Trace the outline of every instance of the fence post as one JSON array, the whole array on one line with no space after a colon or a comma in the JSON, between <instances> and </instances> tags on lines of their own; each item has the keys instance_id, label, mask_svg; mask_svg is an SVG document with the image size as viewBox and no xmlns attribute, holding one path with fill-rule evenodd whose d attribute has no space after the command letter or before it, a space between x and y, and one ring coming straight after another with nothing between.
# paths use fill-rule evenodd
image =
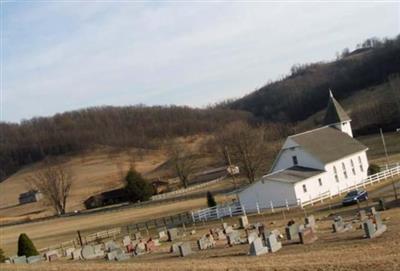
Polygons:
<instances>
[{"instance_id":1,"label":"fence post","mask_svg":"<svg viewBox=\"0 0 400 271\"><path fill-rule=\"evenodd\" d=\"M270 203L272 213L274 213L274 208L273 203L271 200Z\"/></svg>"},{"instance_id":2,"label":"fence post","mask_svg":"<svg viewBox=\"0 0 400 271\"><path fill-rule=\"evenodd\" d=\"M219 214L218 207L216 207L216 211L217 219L219 219Z\"/></svg>"},{"instance_id":3,"label":"fence post","mask_svg":"<svg viewBox=\"0 0 400 271\"><path fill-rule=\"evenodd\" d=\"M195 222L194 212L192 211L191 213L192 221Z\"/></svg>"},{"instance_id":4,"label":"fence post","mask_svg":"<svg viewBox=\"0 0 400 271\"><path fill-rule=\"evenodd\" d=\"M241 208L244 216L246 216L246 211L244 205L241 204Z\"/></svg>"},{"instance_id":5,"label":"fence post","mask_svg":"<svg viewBox=\"0 0 400 271\"><path fill-rule=\"evenodd\" d=\"M285 199L286 210L287 209L289 212L289 207L287 199Z\"/></svg>"},{"instance_id":6,"label":"fence post","mask_svg":"<svg viewBox=\"0 0 400 271\"><path fill-rule=\"evenodd\" d=\"M232 216L232 210L230 205L229 207L229 214L231 218Z\"/></svg>"},{"instance_id":7,"label":"fence post","mask_svg":"<svg viewBox=\"0 0 400 271\"><path fill-rule=\"evenodd\" d=\"M256 205L257 213L260 214L260 210L258 202L256 202Z\"/></svg>"}]
</instances>

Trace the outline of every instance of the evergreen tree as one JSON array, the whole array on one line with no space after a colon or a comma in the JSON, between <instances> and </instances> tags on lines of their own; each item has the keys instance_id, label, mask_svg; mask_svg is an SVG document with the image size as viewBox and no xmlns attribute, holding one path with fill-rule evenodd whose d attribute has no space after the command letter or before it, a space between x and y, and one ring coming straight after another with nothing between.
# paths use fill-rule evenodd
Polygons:
<instances>
[{"instance_id":1,"label":"evergreen tree","mask_svg":"<svg viewBox=\"0 0 400 271\"><path fill-rule=\"evenodd\" d=\"M4 252L0 247L0 263L4 263L6 259L6 255L5 257Z\"/></svg>"},{"instance_id":2,"label":"evergreen tree","mask_svg":"<svg viewBox=\"0 0 400 271\"><path fill-rule=\"evenodd\" d=\"M153 193L153 187L143 178L141 174L137 172L134 168L131 168L128 172L125 178L126 182L126 184L125 188L130 200L130 201L134 202L139 201L145 201L149 200Z\"/></svg>"},{"instance_id":3,"label":"evergreen tree","mask_svg":"<svg viewBox=\"0 0 400 271\"><path fill-rule=\"evenodd\" d=\"M216 201L215 201L214 197L210 191L208 191L207 194L207 201L208 207L213 207L217 205Z\"/></svg>"},{"instance_id":4,"label":"evergreen tree","mask_svg":"<svg viewBox=\"0 0 400 271\"><path fill-rule=\"evenodd\" d=\"M27 257L32 256L39 255L39 254L35 247L33 243L28 236L24 233L21 233L18 240L18 256L22 256L24 255Z\"/></svg>"}]
</instances>

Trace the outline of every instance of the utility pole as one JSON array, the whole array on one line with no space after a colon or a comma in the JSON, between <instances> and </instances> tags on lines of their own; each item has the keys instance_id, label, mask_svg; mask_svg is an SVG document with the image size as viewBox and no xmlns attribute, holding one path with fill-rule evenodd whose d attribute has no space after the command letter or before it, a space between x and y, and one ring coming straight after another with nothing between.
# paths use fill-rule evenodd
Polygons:
<instances>
[{"instance_id":1,"label":"utility pole","mask_svg":"<svg viewBox=\"0 0 400 271\"><path fill-rule=\"evenodd\" d=\"M228 150L228 147L226 146L224 147L226 155L228 160L229 168L230 172L229 172L232 178L234 185L235 191L237 187L236 183L236 181L233 171L233 169L230 157Z\"/></svg>"},{"instance_id":2,"label":"utility pole","mask_svg":"<svg viewBox=\"0 0 400 271\"><path fill-rule=\"evenodd\" d=\"M382 130L382 128L380 128L380 132L382 141L385 154L386 160L386 169L389 169L389 159L388 155L385 141L384 136ZM395 197L396 201L398 198L396 186L394 179L392 177L392 184L394 192Z\"/></svg>"}]
</instances>

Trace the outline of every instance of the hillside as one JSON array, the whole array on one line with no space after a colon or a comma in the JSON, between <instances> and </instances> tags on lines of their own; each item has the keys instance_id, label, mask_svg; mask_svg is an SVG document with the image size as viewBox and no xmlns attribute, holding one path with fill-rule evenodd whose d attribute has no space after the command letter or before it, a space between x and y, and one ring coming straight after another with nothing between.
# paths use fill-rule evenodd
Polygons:
<instances>
[{"instance_id":1,"label":"hillside","mask_svg":"<svg viewBox=\"0 0 400 271\"><path fill-rule=\"evenodd\" d=\"M396 39L381 41L376 40L372 43L366 43L370 47L357 50L352 53L345 53L336 61L325 63L324 62L293 66L290 75L281 80L270 83L242 98L221 104L221 107L244 110L265 121L293 123L302 122L311 118L314 122L313 127L318 126L321 122L321 111L325 109L328 98L328 89L332 89L335 96L339 101L345 100L344 106L348 111L353 120L353 126L356 134L376 132L376 127L383 127L389 131L400 126L400 35Z\"/></svg>"}]
</instances>

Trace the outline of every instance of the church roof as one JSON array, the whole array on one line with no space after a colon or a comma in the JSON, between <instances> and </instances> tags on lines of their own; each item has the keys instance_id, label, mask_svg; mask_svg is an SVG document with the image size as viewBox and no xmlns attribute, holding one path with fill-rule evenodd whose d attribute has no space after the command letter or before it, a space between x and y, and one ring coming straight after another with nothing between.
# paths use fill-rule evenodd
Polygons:
<instances>
[{"instance_id":1,"label":"church roof","mask_svg":"<svg viewBox=\"0 0 400 271\"><path fill-rule=\"evenodd\" d=\"M362 151L367 150L368 148L355 139L335 128L327 126L306 132L290 136L288 137L292 140L307 152L325 164L338 160L352 154Z\"/></svg>"},{"instance_id":2,"label":"church roof","mask_svg":"<svg viewBox=\"0 0 400 271\"><path fill-rule=\"evenodd\" d=\"M338 123L350 120L350 118L344 110L333 96L331 90L330 93L330 97L325 116L324 120L324 124L327 125L331 124Z\"/></svg>"},{"instance_id":3,"label":"church roof","mask_svg":"<svg viewBox=\"0 0 400 271\"><path fill-rule=\"evenodd\" d=\"M298 166L294 166L280 171L277 171L268 175L264 176L263 179L269 181L267 180L277 181L281 182L294 183L307 179L325 172L326 171L316 169Z\"/></svg>"}]
</instances>

